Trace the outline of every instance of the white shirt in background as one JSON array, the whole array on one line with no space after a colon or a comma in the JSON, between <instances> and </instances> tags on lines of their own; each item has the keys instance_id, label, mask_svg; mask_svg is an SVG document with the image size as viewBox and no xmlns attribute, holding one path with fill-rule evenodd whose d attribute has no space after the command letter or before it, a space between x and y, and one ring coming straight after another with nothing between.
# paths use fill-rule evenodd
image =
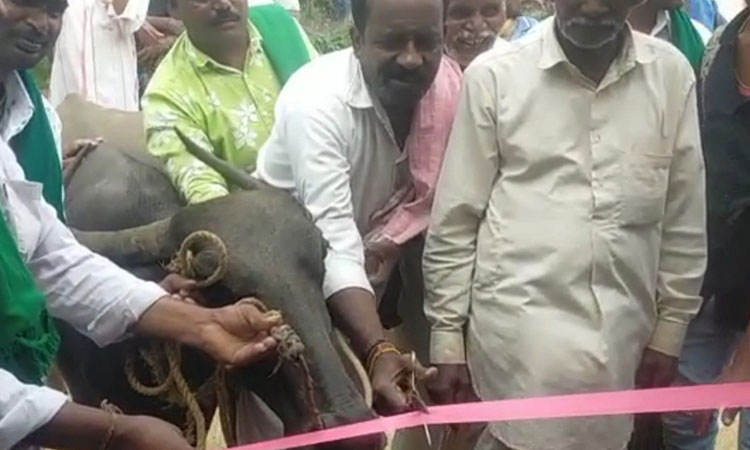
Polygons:
<instances>
[{"instance_id":1,"label":"white shirt in background","mask_svg":"<svg viewBox=\"0 0 750 450\"><path fill-rule=\"evenodd\" d=\"M657 16L657 22L649 35L671 42L670 16L668 11L662 9ZM712 34L710 30L703 24L693 19L690 20L696 29L704 44L707 44Z\"/></svg>"},{"instance_id":2,"label":"white shirt in background","mask_svg":"<svg viewBox=\"0 0 750 450\"><path fill-rule=\"evenodd\" d=\"M28 93L25 88L21 79L16 72L11 72L6 78L3 83L6 91L6 98L3 109L0 113L0 139L4 142L9 142L16 136L23 131L30 121L34 113L34 106ZM62 155L61 138L62 125L58 115L48 102L46 98L42 97L42 102L49 122L59 155Z\"/></svg>"},{"instance_id":3,"label":"white shirt in background","mask_svg":"<svg viewBox=\"0 0 750 450\"><path fill-rule=\"evenodd\" d=\"M362 236L369 231L373 214L382 208L397 190L410 180L407 156L397 145L388 119L380 106L373 100L365 83L358 59L350 48L322 56L303 67L286 83L276 104L276 122L271 135L258 154L256 176L274 186L291 191L307 208L329 245L325 263L326 270L323 288L326 298L344 289L356 287L373 292L365 271Z\"/></svg>"},{"instance_id":4,"label":"white shirt in background","mask_svg":"<svg viewBox=\"0 0 750 450\"><path fill-rule=\"evenodd\" d=\"M644 347L678 357L688 324L701 306L699 293L706 262L705 189L693 69L673 45L629 30L622 51L597 86L568 61L556 37L552 21L546 21L537 32L510 46L483 54L465 71L462 96L437 189L424 255L425 311L431 322L431 364L469 364L475 388L483 400L631 389ZM627 446L633 423L629 415L494 423L488 430L510 448L542 450L622 450Z\"/></svg>"},{"instance_id":5,"label":"white shirt in background","mask_svg":"<svg viewBox=\"0 0 750 450\"><path fill-rule=\"evenodd\" d=\"M127 331L154 302L166 294L158 285L139 280L104 258L93 253L78 243L68 229L57 220L55 210L43 200L41 184L26 181L11 149L0 139L0 209L8 218L8 223L18 237L20 251L38 286L45 295L50 315L69 323L101 346L107 345L124 336ZM67 400L67 396L46 387L26 385L18 381L11 373L0 369L0 450L8 450L28 435L51 420Z\"/></svg>"},{"instance_id":6,"label":"white shirt in background","mask_svg":"<svg viewBox=\"0 0 750 450\"><path fill-rule=\"evenodd\" d=\"M142 26L146 18L150 0L129 0L122 14L117 14L110 0L72 0L63 17L62 30L55 49L50 85L50 99L55 108L70 94L78 94L90 101L104 107L132 111L139 110L139 90L135 34Z\"/></svg>"}]
</instances>

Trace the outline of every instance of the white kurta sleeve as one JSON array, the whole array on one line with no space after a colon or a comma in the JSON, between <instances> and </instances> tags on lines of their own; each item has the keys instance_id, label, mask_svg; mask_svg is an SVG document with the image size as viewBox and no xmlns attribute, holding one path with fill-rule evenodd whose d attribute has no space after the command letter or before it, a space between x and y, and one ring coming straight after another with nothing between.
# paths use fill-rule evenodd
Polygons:
<instances>
[{"instance_id":1,"label":"white kurta sleeve","mask_svg":"<svg viewBox=\"0 0 750 450\"><path fill-rule=\"evenodd\" d=\"M23 384L7 371L0 369L0 450L9 450L31 433L40 428L47 423L56 415L68 398L62 393L49 388Z\"/></svg>"},{"instance_id":2,"label":"white kurta sleeve","mask_svg":"<svg viewBox=\"0 0 750 450\"><path fill-rule=\"evenodd\" d=\"M688 325L701 306L700 290L707 261L705 174L700 138L695 86L690 89L678 127L672 165L669 172L669 180L657 279L657 303L658 319L649 347L669 355L679 356Z\"/></svg>"},{"instance_id":3,"label":"white kurta sleeve","mask_svg":"<svg viewBox=\"0 0 750 450\"><path fill-rule=\"evenodd\" d=\"M38 245L32 255L29 265L39 286L46 296L48 309L53 316L67 322L101 346L105 346L122 338L128 330L154 302L167 294L156 284L140 280L117 266L105 258L95 254L77 242L69 230L56 218L54 209L44 202L40 206L42 229Z\"/></svg>"},{"instance_id":4,"label":"white kurta sleeve","mask_svg":"<svg viewBox=\"0 0 750 450\"><path fill-rule=\"evenodd\" d=\"M477 234L499 171L499 155L494 102L497 97L491 72L484 66L469 67L465 75L460 103L438 182L424 253L423 268L425 283L425 313L431 325L431 364L465 364L464 331L469 311L472 280L476 256Z\"/></svg>"},{"instance_id":5,"label":"white kurta sleeve","mask_svg":"<svg viewBox=\"0 0 750 450\"><path fill-rule=\"evenodd\" d=\"M350 164L347 158L347 143L341 128L341 118L330 112L308 105L286 105L281 117L285 148L288 152L297 194L312 216L329 245L325 266L326 270L323 288L326 299L345 288L359 288L373 292L365 271L363 242L354 218L350 174Z\"/></svg>"}]
</instances>

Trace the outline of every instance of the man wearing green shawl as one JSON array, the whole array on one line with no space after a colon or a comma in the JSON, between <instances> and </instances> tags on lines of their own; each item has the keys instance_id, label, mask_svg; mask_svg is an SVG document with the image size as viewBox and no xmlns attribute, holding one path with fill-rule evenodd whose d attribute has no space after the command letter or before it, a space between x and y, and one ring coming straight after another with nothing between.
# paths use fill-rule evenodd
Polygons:
<instances>
[{"instance_id":1,"label":"man wearing green shawl","mask_svg":"<svg viewBox=\"0 0 750 450\"><path fill-rule=\"evenodd\" d=\"M635 30L670 42L678 48L688 60L696 72L700 65L705 46L711 36L711 32L701 23L690 18L689 14L682 9L683 0L647 0L632 10L629 16L629 23Z\"/></svg>"},{"instance_id":2,"label":"man wearing green shawl","mask_svg":"<svg viewBox=\"0 0 750 450\"><path fill-rule=\"evenodd\" d=\"M280 318L277 313L262 313L249 304L238 304L216 310L210 310L174 299L158 285L141 281L79 244L57 216L57 212L45 200L42 184L27 181L13 151L0 139L0 318L0 450L26 446L78 450L100 449L117 450L189 450L190 446L174 427L153 418L119 415L115 417L103 411L74 404L63 394L43 386L43 381L55 355L59 340L51 317L66 321L101 346L109 345L131 333L174 341L201 349L223 364L239 366L251 363L269 352L277 343L267 335L271 327L278 325Z\"/></svg>"},{"instance_id":3,"label":"man wearing green shawl","mask_svg":"<svg viewBox=\"0 0 750 450\"><path fill-rule=\"evenodd\" d=\"M282 86L294 72L317 54L296 20L281 6L271 4L248 8L246 0L212 0L201 2L186 0L170 0L171 15L183 21L186 31L177 41L156 70L144 94L143 105L149 151L162 160L173 183L188 203L197 203L225 195L228 191L226 182L220 175L192 157L174 131L177 125L206 150L239 167L252 169L259 149L269 136L274 123L274 107Z\"/></svg>"}]
</instances>

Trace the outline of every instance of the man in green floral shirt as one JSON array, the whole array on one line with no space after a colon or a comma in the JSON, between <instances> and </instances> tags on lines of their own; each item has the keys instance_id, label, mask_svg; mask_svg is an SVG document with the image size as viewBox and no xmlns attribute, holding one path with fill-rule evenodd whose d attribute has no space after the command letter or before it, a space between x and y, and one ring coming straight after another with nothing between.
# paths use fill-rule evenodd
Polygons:
<instances>
[{"instance_id":1,"label":"man in green floral shirt","mask_svg":"<svg viewBox=\"0 0 750 450\"><path fill-rule=\"evenodd\" d=\"M176 126L204 149L241 168L252 169L258 151L269 136L274 123L274 106L283 84L293 72L315 55L315 50L297 22L282 7L271 5L250 8L249 22L247 0L169 0L174 16L182 20L186 29L156 70L145 92L143 106L149 151L162 160L173 183L188 203L202 202L228 194L228 187L222 176L189 154L175 131Z\"/></svg>"}]
</instances>

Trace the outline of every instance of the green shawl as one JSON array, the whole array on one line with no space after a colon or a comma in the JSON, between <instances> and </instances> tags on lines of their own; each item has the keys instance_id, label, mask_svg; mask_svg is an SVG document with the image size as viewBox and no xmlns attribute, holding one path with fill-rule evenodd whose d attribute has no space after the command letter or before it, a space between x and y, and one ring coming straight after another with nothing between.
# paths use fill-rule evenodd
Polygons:
<instances>
[{"instance_id":1,"label":"green shawl","mask_svg":"<svg viewBox=\"0 0 750 450\"><path fill-rule=\"evenodd\" d=\"M693 24L688 13L679 8L669 10L671 35L672 44L676 46L686 57L696 72L699 70L705 47L703 40Z\"/></svg>"},{"instance_id":2,"label":"green shawl","mask_svg":"<svg viewBox=\"0 0 750 450\"><path fill-rule=\"evenodd\" d=\"M0 216L0 367L10 372L23 382L41 384L53 361L59 346L59 338L52 319L46 311L44 294L37 287L35 281L22 256L4 211ZM20 72L20 76L34 106L34 113L26 128L12 140L11 144L28 179L42 183L44 198L58 210L58 215L62 216L62 173L57 149L41 98L41 94L28 73Z\"/></svg>"},{"instance_id":3,"label":"green shawl","mask_svg":"<svg viewBox=\"0 0 750 450\"><path fill-rule=\"evenodd\" d=\"M300 29L293 16L282 7L274 4L268 4L249 8L249 18L260 34L262 39L262 46L282 85L286 83L295 71L311 60L311 56Z\"/></svg>"}]
</instances>

